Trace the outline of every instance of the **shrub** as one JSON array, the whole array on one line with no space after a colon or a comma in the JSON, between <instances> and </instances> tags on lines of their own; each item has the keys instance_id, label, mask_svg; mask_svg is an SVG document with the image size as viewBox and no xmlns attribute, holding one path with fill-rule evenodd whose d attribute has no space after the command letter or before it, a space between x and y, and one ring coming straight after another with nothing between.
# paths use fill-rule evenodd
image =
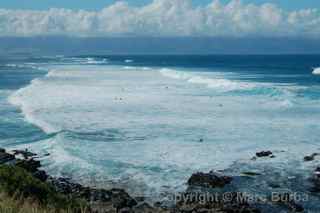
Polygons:
<instances>
[{"instance_id":1,"label":"shrub","mask_svg":"<svg viewBox=\"0 0 320 213\"><path fill-rule=\"evenodd\" d=\"M34 177L28 172L22 168L15 166L0 165L0 192L7 195L17 201L20 200L32 200L32 203L39 203L40 206L44 206L50 208L61 210L73 209L71 212L81 212L80 210L85 208L86 205L84 201L77 200L58 193L54 190L52 186L47 183L42 182Z\"/></svg>"}]
</instances>

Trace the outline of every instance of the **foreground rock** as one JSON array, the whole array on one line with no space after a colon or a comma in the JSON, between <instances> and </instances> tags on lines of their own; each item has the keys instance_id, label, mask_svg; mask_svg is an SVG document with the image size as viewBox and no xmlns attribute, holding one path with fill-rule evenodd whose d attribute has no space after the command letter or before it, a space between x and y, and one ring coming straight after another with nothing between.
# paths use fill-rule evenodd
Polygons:
<instances>
[{"instance_id":1,"label":"foreground rock","mask_svg":"<svg viewBox=\"0 0 320 213\"><path fill-rule=\"evenodd\" d=\"M20 157L20 156L24 159L26 159L24 160L30 159L37 156L37 155L31 152L30 153L27 149L25 150L13 150L13 155L15 155L15 157Z\"/></svg>"},{"instance_id":2,"label":"foreground rock","mask_svg":"<svg viewBox=\"0 0 320 213\"><path fill-rule=\"evenodd\" d=\"M188 183L189 186L193 186L213 188L219 187L220 188L224 187L227 184L231 183L232 179L232 177L226 176L224 176L220 174L215 172L211 172L207 173L197 172L199 173L191 174L193 175L189 178Z\"/></svg>"},{"instance_id":3,"label":"foreground rock","mask_svg":"<svg viewBox=\"0 0 320 213\"><path fill-rule=\"evenodd\" d=\"M303 206L299 204L298 205L289 193L284 193L280 195L279 196L277 203L280 205L284 206L291 212L303 212L304 210Z\"/></svg>"},{"instance_id":4,"label":"foreground rock","mask_svg":"<svg viewBox=\"0 0 320 213\"><path fill-rule=\"evenodd\" d=\"M32 174L36 173L41 166L41 165L40 161L37 161L33 159L28 159L30 160L17 160L16 165L17 166L22 168L32 173Z\"/></svg>"},{"instance_id":5,"label":"foreground rock","mask_svg":"<svg viewBox=\"0 0 320 213\"><path fill-rule=\"evenodd\" d=\"M13 155L6 153L4 149L2 149L0 153L0 164L8 163L14 161L15 159L14 155Z\"/></svg>"},{"instance_id":6,"label":"foreground rock","mask_svg":"<svg viewBox=\"0 0 320 213\"><path fill-rule=\"evenodd\" d=\"M319 193L320 191L320 167L317 167L313 173L311 178L310 179L313 184L313 187L311 188L311 192Z\"/></svg>"},{"instance_id":7,"label":"foreground rock","mask_svg":"<svg viewBox=\"0 0 320 213\"><path fill-rule=\"evenodd\" d=\"M262 174L255 172L242 172L241 175L244 176L259 176Z\"/></svg>"},{"instance_id":8,"label":"foreground rock","mask_svg":"<svg viewBox=\"0 0 320 213\"><path fill-rule=\"evenodd\" d=\"M49 177L46 173L45 171L41 170L37 170L37 171L33 173L33 176L41 181L45 182L48 178Z\"/></svg>"},{"instance_id":9,"label":"foreground rock","mask_svg":"<svg viewBox=\"0 0 320 213\"><path fill-rule=\"evenodd\" d=\"M192 212L198 213L202 212L223 213L240 213L244 212L249 213L260 213L260 210L250 205L243 199L239 199L239 196L244 196L240 193L234 192L229 192L227 197L223 194L212 194L208 193L202 194L198 192L187 192L181 195L182 199L177 203L172 212L187 212L194 213Z\"/></svg>"},{"instance_id":10,"label":"foreground rock","mask_svg":"<svg viewBox=\"0 0 320 213\"><path fill-rule=\"evenodd\" d=\"M127 194L124 190L120 189L113 189L109 190L101 189L95 189L83 186L79 184L70 182L68 179L62 178L57 179L50 177L48 181L57 191L63 194L68 194L76 198L80 198L84 199L91 204L91 206L95 209L101 208L101 206L110 206L110 208L113 208L118 211L124 208L131 208L137 205L137 202Z\"/></svg>"},{"instance_id":11,"label":"foreground rock","mask_svg":"<svg viewBox=\"0 0 320 213\"><path fill-rule=\"evenodd\" d=\"M235 192L213 192L207 191L207 189L220 188L224 188L226 185L231 183L234 178L227 176L212 171L208 173L199 172L192 175L188 180L188 184L191 188L187 189L189 190L178 197L181 199L177 202L173 212L209 212L230 213L228 212L237 213L245 212L252 213L259 213L260 210L248 204L241 193ZM199 187L203 188L203 191L195 189L194 187Z\"/></svg>"},{"instance_id":12,"label":"foreground rock","mask_svg":"<svg viewBox=\"0 0 320 213\"><path fill-rule=\"evenodd\" d=\"M41 166L40 161L36 160L36 155L26 150L22 151L16 150L11 154L7 153L6 150L0 148L0 164L9 164L17 166L12 169L14 174L18 170L28 171L28 176L35 177L37 181L49 185L52 190L69 198L77 200L84 200L89 207L85 212L103 213L107 212L114 213L122 212L137 213L184 213L191 212L236 213L248 212L259 213L260 211L250 199L244 199L244 194L237 192L224 192L232 188L237 187L236 176L231 187L224 188L233 181L233 178L213 171L206 173L200 172L192 174L188 181L189 189L182 193L179 200L174 200L174 204L164 207L162 202L158 202L153 205L146 202L144 198L133 198L124 189L109 189L111 190L90 188L74 182L66 178L55 178L50 176L44 171L40 170ZM290 195L284 194L278 203L272 203L272 207L280 205L293 212L299 212L303 211L303 207L294 201L289 199ZM320 166L314 170L311 180L313 185L312 192L320 192ZM264 151L255 154L258 157L272 157L272 151ZM250 176L257 176L262 174L248 171L241 173L241 175ZM31 190L34 193L40 194L37 191ZM316 155L310 155L314 158ZM23 184L22 188L26 188ZM227 197L224 196L228 193Z\"/></svg>"}]
</instances>

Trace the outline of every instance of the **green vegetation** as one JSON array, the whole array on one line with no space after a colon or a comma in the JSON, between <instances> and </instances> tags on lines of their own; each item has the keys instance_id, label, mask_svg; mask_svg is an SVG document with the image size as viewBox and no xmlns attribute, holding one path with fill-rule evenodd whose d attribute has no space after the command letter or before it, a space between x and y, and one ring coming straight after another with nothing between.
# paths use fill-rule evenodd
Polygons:
<instances>
[{"instance_id":1,"label":"green vegetation","mask_svg":"<svg viewBox=\"0 0 320 213\"><path fill-rule=\"evenodd\" d=\"M34 177L28 172L20 167L14 166L0 165L0 213L31 213L44 212L42 213L51 212L86 212L87 207L86 202L68 197L57 192L47 183L42 182Z\"/></svg>"}]
</instances>

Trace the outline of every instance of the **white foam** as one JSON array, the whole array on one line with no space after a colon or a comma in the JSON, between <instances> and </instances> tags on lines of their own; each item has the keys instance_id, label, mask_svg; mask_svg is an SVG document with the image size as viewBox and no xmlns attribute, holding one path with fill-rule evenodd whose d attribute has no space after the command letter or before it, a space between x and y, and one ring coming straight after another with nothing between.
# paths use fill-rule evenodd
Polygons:
<instances>
[{"instance_id":1,"label":"white foam","mask_svg":"<svg viewBox=\"0 0 320 213\"><path fill-rule=\"evenodd\" d=\"M226 168L236 161L250 159L255 152L276 147L280 149L298 150L299 156L303 150L301 144L307 137L309 142L317 143L318 139L320 113L297 115L299 111L295 108L291 111L286 111L277 102L265 97L215 95L208 87L212 86L223 91L232 89L243 88L246 83L219 78L214 73L200 74L167 70L146 70L142 69L126 70L122 66L68 66L56 67L43 78L33 80L30 85L12 94L9 99L11 103L20 106L27 120L49 133L60 132L59 137L52 139L52 156L49 156L48 166L53 173L56 168L61 172L73 174L80 178L101 176L101 180L110 178L117 180L131 179L135 182L143 182L150 187L158 190L163 186L174 187L185 182L192 172L197 170L206 171ZM34 149L39 149L43 146L38 146ZM309 145L303 144L305 148Z\"/></svg>"},{"instance_id":2,"label":"white foam","mask_svg":"<svg viewBox=\"0 0 320 213\"><path fill-rule=\"evenodd\" d=\"M205 76L199 76L198 72L197 74L196 74L180 71L169 69L161 69L160 72L161 73L165 76L176 79L185 80L190 83L201 84L203 84L210 88L217 89L217 90L230 91L234 90L249 89L254 88L254 85L249 83L232 81L222 78L209 78Z\"/></svg>"},{"instance_id":3,"label":"white foam","mask_svg":"<svg viewBox=\"0 0 320 213\"><path fill-rule=\"evenodd\" d=\"M126 58L125 63L132 63L134 61L131 59L127 59Z\"/></svg>"},{"instance_id":4,"label":"white foam","mask_svg":"<svg viewBox=\"0 0 320 213\"><path fill-rule=\"evenodd\" d=\"M39 70L44 70L44 68L37 66L35 66L35 63L27 63L23 64L6 64L5 66L9 67L20 68L29 68Z\"/></svg>"},{"instance_id":5,"label":"white foam","mask_svg":"<svg viewBox=\"0 0 320 213\"><path fill-rule=\"evenodd\" d=\"M191 78L192 76L191 74L184 72L180 72L175 70L164 68L160 70L160 73L167 77L173 78L176 79L186 80Z\"/></svg>"},{"instance_id":6,"label":"white foam","mask_svg":"<svg viewBox=\"0 0 320 213\"><path fill-rule=\"evenodd\" d=\"M11 67L22 68L30 67L31 68L37 68L34 66L32 66L25 64L26 65L22 64L6 64L7 67Z\"/></svg>"},{"instance_id":7,"label":"white foam","mask_svg":"<svg viewBox=\"0 0 320 213\"><path fill-rule=\"evenodd\" d=\"M124 69L128 70L132 70L137 69L135 67L127 66L125 66Z\"/></svg>"},{"instance_id":8,"label":"white foam","mask_svg":"<svg viewBox=\"0 0 320 213\"><path fill-rule=\"evenodd\" d=\"M108 62L107 59L97 60L93 58L87 58L87 61L83 63L90 64L94 64L92 65L97 64L104 64Z\"/></svg>"},{"instance_id":9,"label":"white foam","mask_svg":"<svg viewBox=\"0 0 320 213\"><path fill-rule=\"evenodd\" d=\"M95 65L108 64L109 60L105 58L101 59L98 59L90 57L85 58L81 58L71 57L73 58L69 58L71 59L73 63L78 64L78 63L82 64Z\"/></svg>"},{"instance_id":10,"label":"white foam","mask_svg":"<svg viewBox=\"0 0 320 213\"><path fill-rule=\"evenodd\" d=\"M152 70L152 68L146 67L141 67L127 66L122 67L126 70L144 70L142 71Z\"/></svg>"},{"instance_id":11,"label":"white foam","mask_svg":"<svg viewBox=\"0 0 320 213\"><path fill-rule=\"evenodd\" d=\"M39 127L47 133L51 133L59 131L60 130L56 129L47 122L39 117L37 115L37 109L35 109L32 105L32 103L25 102L23 98L24 94L27 94L29 90L38 85L42 82L38 79L34 79L29 87L23 88L14 93L13 95L9 96L8 101L12 104L17 106L20 107L27 121L28 121ZM35 101L37 100L33 100L31 101Z\"/></svg>"},{"instance_id":12,"label":"white foam","mask_svg":"<svg viewBox=\"0 0 320 213\"><path fill-rule=\"evenodd\" d=\"M314 68L312 74L316 75L320 75L320 67L316 68Z\"/></svg>"},{"instance_id":13,"label":"white foam","mask_svg":"<svg viewBox=\"0 0 320 213\"><path fill-rule=\"evenodd\" d=\"M56 70L52 69L47 73L47 77L61 76L59 72L56 72Z\"/></svg>"},{"instance_id":14,"label":"white foam","mask_svg":"<svg viewBox=\"0 0 320 213\"><path fill-rule=\"evenodd\" d=\"M17 67L19 65L13 64L6 64L7 67Z\"/></svg>"}]
</instances>

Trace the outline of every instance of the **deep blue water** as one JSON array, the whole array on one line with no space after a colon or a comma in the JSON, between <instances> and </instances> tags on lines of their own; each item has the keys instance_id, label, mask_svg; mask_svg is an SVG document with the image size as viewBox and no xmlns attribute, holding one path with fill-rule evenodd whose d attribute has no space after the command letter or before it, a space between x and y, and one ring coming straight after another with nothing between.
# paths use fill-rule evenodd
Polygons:
<instances>
[{"instance_id":1,"label":"deep blue water","mask_svg":"<svg viewBox=\"0 0 320 213\"><path fill-rule=\"evenodd\" d=\"M123 65L124 61L129 58L134 61L129 65L138 66L163 67L178 67L194 69L209 72L219 71L234 72L247 76L245 75L258 75L255 80L266 82L293 83L313 85L320 83L319 78L315 78L312 74L313 68L319 67L319 63L320 55L221 55L195 56L191 55L183 56L176 55L158 56L151 56L153 55L146 56L143 55L139 56L93 56L97 59L102 59L106 58L111 60L113 64ZM94 57L89 55L81 57Z\"/></svg>"}]
</instances>

